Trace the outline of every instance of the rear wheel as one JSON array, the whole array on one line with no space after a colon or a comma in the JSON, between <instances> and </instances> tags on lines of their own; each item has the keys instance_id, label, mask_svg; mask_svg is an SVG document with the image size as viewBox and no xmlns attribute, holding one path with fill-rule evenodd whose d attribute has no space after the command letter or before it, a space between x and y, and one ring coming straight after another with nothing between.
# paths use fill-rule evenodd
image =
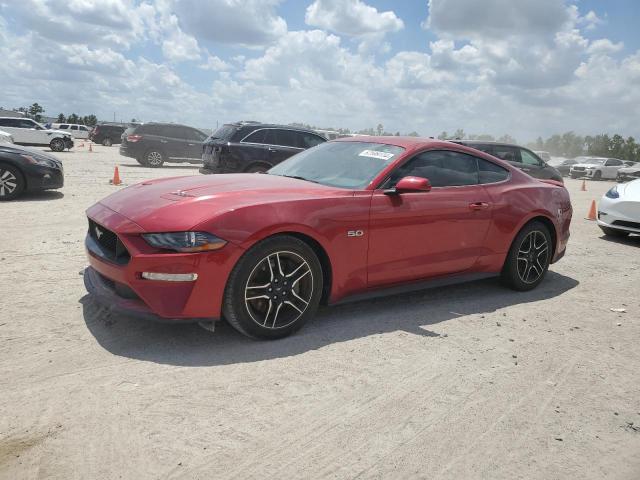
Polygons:
<instances>
[{"instance_id":1,"label":"rear wheel","mask_svg":"<svg viewBox=\"0 0 640 480\"><path fill-rule=\"evenodd\" d=\"M0 164L0 201L13 199L20 195L24 190L26 185L24 178L19 170L12 166Z\"/></svg>"},{"instance_id":2,"label":"rear wheel","mask_svg":"<svg viewBox=\"0 0 640 480\"><path fill-rule=\"evenodd\" d=\"M625 237L629 235L629 232L619 230L603 226L600 226L600 228L603 232L605 235L619 237Z\"/></svg>"},{"instance_id":3,"label":"rear wheel","mask_svg":"<svg viewBox=\"0 0 640 480\"><path fill-rule=\"evenodd\" d=\"M112 142L111 138L107 137L103 139L102 144L104 146L112 146L113 142Z\"/></svg>"},{"instance_id":4,"label":"rear wheel","mask_svg":"<svg viewBox=\"0 0 640 480\"><path fill-rule=\"evenodd\" d=\"M144 159L145 165L154 168L158 168L162 166L165 160L163 153L157 150L149 150L145 155Z\"/></svg>"},{"instance_id":5,"label":"rear wheel","mask_svg":"<svg viewBox=\"0 0 640 480\"><path fill-rule=\"evenodd\" d=\"M62 152L65 148L65 143L63 139L59 138L54 138L50 143L50 147L52 151L57 152Z\"/></svg>"},{"instance_id":6,"label":"rear wheel","mask_svg":"<svg viewBox=\"0 0 640 480\"><path fill-rule=\"evenodd\" d=\"M547 227L541 222L535 221L526 225L517 235L508 253L502 273L502 279L510 288L520 291L526 291L535 288L543 279L548 269L551 259L552 249L551 236Z\"/></svg>"},{"instance_id":7,"label":"rear wheel","mask_svg":"<svg viewBox=\"0 0 640 480\"><path fill-rule=\"evenodd\" d=\"M294 237L288 236L276 236L260 242L243 255L230 275L225 292L223 309L226 320L238 331L252 338L275 339L287 336L301 328L305 322L314 316L320 301L323 285L322 269L315 253L306 243Z\"/></svg>"}]
</instances>

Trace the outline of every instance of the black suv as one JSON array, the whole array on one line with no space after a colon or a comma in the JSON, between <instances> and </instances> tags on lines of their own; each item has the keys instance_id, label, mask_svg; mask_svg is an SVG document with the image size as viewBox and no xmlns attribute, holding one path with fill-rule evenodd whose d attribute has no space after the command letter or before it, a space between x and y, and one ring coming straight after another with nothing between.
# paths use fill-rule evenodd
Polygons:
<instances>
[{"instance_id":1,"label":"black suv","mask_svg":"<svg viewBox=\"0 0 640 480\"><path fill-rule=\"evenodd\" d=\"M134 158L142 165L152 167L161 167L165 162L188 163L201 163L203 141L208 137L205 133L197 129L184 125L169 123L158 123L154 122L128 128L123 135L119 151L121 155Z\"/></svg>"},{"instance_id":2,"label":"black suv","mask_svg":"<svg viewBox=\"0 0 640 480\"><path fill-rule=\"evenodd\" d=\"M109 146L121 143L121 138L126 128L125 126L117 125L96 125L89 134L89 138L92 142L101 144L105 146Z\"/></svg>"},{"instance_id":3,"label":"black suv","mask_svg":"<svg viewBox=\"0 0 640 480\"><path fill-rule=\"evenodd\" d=\"M221 127L209 137L203 146L202 156L203 166L199 171L204 174L219 173L256 172L263 172L293 155L327 141L325 138L313 131L290 126L267 124L252 122L240 122L231 124L226 124Z\"/></svg>"},{"instance_id":4,"label":"black suv","mask_svg":"<svg viewBox=\"0 0 640 480\"><path fill-rule=\"evenodd\" d=\"M532 151L526 148L517 145L495 142L491 142L467 140L453 140L454 143L461 144L479 150L506 161L533 177L541 179L550 179L563 182L562 176L558 170L544 162L541 158Z\"/></svg>"}]
</instances>

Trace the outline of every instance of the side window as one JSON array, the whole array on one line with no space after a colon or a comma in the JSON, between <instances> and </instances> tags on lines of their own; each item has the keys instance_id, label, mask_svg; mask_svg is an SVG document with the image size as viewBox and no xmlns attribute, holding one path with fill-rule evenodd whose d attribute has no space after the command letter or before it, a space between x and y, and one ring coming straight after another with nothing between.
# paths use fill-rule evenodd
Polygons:
<instances>
[{"instance_id":1,"label":"side window","mask_svg":"<svg viewBox=\"0 0 640 480\"><path fill-rule=\"evenodd\" d=\"M262 129L255 131L248 136L243 141L243 142L260 144L268 143L266 141L265 142L268 130Z\"/></svg>"},{"instance_id":2,"label":"side window","mask_svg":"<svg viewBox=\"0 0 640 480\"><path fill-rule=\"evenodd\" d=\"M608 159L605 165L608 166L618 166L622 165L622 162L620 160L614 159Z\"/></svg>"},{"instance_id":3,"label":"side window","mask_svg":"<svg viewBox=\"0 0 640 480\"><path fill-rule=\"evenodd\" d=\"M275 129L276 141L275 145L300 148L301 147L297 147L297 137L296 132L289 130L279 129Z\"/></svg>"},{"instance_id":4,"label":"side window","mask_svg":"<svg viewBox=\"0 0 640 480\"><path fill-rule=\"evenodd\" d=\"M526 150L520 148L520 152L522 163L526 165L541 166L542 166L542 162L533 154Z\"/></svg>"},{"instance_id":5,"label":"side window","mask_svg":"<svg viewBox=\"0 0 640 480\"><path fill-rule=\"evenodd\" d=\"M494 145L491 154L496 157L506 161L519 163L522 161L519 154L518 149L508 146Z\"/></svg>"},{"instance_id":6,"label":"side window","mask_svg":"<svg viewBox=\"0 0 640 480\"><path fill-rule=\"evenodd\" d=\"M0 126L9 127L14 126L10 124L10 119L0 119Z\"/></svg>"},{"instance_id":7,"label":"side window","mask_svg":"<svg viewBox=\"0 0 640 480\"><path fill-rule=\"evenodd\" d=\"M266 129L265 132L265 137L263 142L264 144L273 145L277 145L276 130L274 129Z\"/></svg>"},{"instance_id":8,"label":"side window","mask_svg":"<svg viewBox=\"0 0 640 480\"><path fill-rule=\"evenodd\" d=\"M298 132L296 134L298 141L297 146L300 148L308 149L326 141L319 136L308 133Z\"/></svg>"},{"instance_id":9,"label":"side window","mask_svg":"<svg viewBox=\"0 0 640 480\"><path fill-rule=\"evenodd\" d=\"M483 159L477 158L479 174L479 183L483 184L500 182L505 180L509 177L509 173L506 169L491 162L487 161Z\"/></svg>"},{"instance_id":10,"label":"side window","mask_svg":"<svg viewBox=\"0 0 640 480\"><path fill-rule=\"evenodd\" d=\"M69 127L69 125L63 124L64 125L60 125L59 128L60 129L68 129Z\"/></svg>"},{"instance_id":11,"label":"side window","mask_svg":"<svg viewBox=\"0 0 640 480\"><path fill-rule=\"evenodd\" d=\"M70 128L72 129L70 130L76 130L76 131L80 128L76 125L72 125Z\"/></svg>"},{"instance_id":12,"label":"side window","mask_svg":"<svg viewBox=\"0 0 640 480\"><path fill-rule=\"evenodd\" d=\"M419 154L397 169L386 184L390 187L395 185L402 178L408 176L413 176L427 178L433 187L439 187L473 185L478 184L478 168L476 158L466 154L450 151L430 151Z\"/></svg>"},{"instance_id":13,"label":"side window","mask_svg":"<svg viewBox=\"0 0 640 480\"><path fill-rule=\"evenodd\" d=\"M19 119L21 120L18 120L18 128L33 129L37 128L36 124L30 120L23 119Z\"/></svg>"}]
</instances>

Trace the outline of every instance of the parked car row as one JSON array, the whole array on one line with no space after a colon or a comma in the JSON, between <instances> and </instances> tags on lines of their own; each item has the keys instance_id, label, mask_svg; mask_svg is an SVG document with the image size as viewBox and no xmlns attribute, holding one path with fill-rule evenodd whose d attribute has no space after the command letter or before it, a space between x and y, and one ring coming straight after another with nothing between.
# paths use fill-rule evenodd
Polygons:
<instances>
[{"instance_id":1,"label":"parked car row","mask_svg":"<svg viewBox=\"0 0 640 480\"><path fill-rule=\"evenodd\" d=\"M64 169L61 161L51 154L39 150L26 148L8 143L0 143L0 200L11 200L26 192L61 188L64 183Z\"/></svg>"}]
</instances>

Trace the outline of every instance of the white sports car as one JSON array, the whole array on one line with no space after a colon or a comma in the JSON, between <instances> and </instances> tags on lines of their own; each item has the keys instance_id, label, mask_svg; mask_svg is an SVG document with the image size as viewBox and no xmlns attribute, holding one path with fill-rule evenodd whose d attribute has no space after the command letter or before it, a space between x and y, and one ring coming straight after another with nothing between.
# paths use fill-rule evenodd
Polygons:
<instances>
[{"instance_id":1,"label":"white sports car","mask_svg":"<svg viewBox=\"0 0 640 480\"><path fill-rule=\"evenodd\" d=\"M631 233L640 234L640 179L629 182L616 185L609 190L602 198L598 206L598 225L606 235L621 236L625 236Z\"/></svg>"}]
</instances>

